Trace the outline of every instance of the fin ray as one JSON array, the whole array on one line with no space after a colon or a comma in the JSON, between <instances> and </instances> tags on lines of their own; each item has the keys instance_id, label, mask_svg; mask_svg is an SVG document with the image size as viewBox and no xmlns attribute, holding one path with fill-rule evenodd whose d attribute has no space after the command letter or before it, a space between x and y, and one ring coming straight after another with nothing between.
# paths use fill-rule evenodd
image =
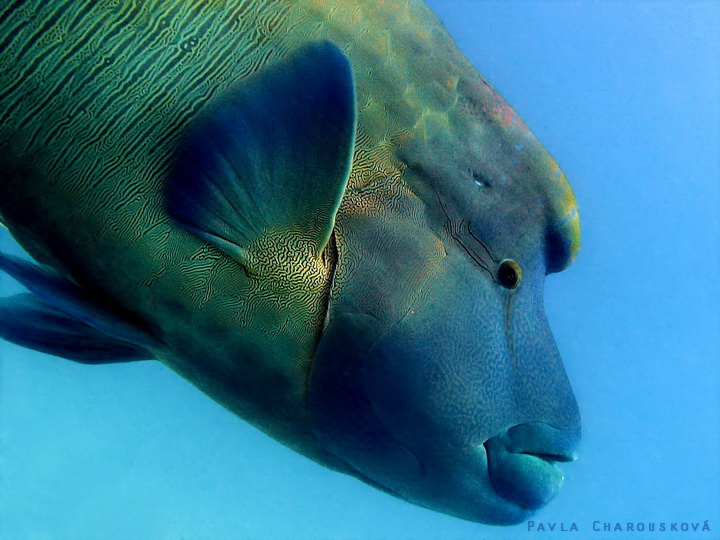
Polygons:
<instances>
[{"instance_id":1,"label":"fin ray","mask_svg":"<svg viewBox=\"0 0 720 540\"><path fill-rule=\"evenodd\" d=\"M148 334L126 321L98 302L81 287L50 270L19 258L0 252L0 269L27 288L46 304L56 310L93 328L102 335L109 336L116 340L141 347L156 345L156 341ZM34 307L39 310L39 304L35 303Z\"/></svg>"},{"instance_id":2,"label":"fin ray","mask_svg":"<svg viewBox=\"0 0 720 540\"><path fill-rule=\"evenodd\" d=\"M132 344L109 337L96 329L50 305L31 293L24 293L9 297L0 298L0 337L17 345L78 362L90 364L99 364L145 360L152 360L152 355L143 349Z\"/></svg>"},{"instance_id":3,"label":"fin ray","mask_svg":"<svg viewBox=\"0 0 720 540\"><path fill-rule=\"evenodd\" d=\"M320 254L329 239L350 172L354 143L356 119L354 84L350 64L343 52L329 41L305 45L284 59L236 83L208 102L191 124L178 150L167 188L167 205L170 215L187 230L243 262L246 247L270 229L295 232L309 243L316 255Z\"/></svg>"}]
</instances>

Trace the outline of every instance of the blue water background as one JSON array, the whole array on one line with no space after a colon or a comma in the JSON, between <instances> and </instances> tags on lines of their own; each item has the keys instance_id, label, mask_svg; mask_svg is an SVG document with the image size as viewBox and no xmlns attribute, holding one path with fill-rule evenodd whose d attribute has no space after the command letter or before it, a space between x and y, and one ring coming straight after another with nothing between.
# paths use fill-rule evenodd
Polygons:
<instances>
[{"instance_id":1,"label":"blue water background","mask_svg":"<svg viewBox=\"0 0 720 540\"><path fill-rule=\"evenodd\" d=\"M709 523L712 531L693 536L720 538L720 225L720 4L711 1L617 2L434 1L429 2L474 64L511 103L562 166L573 185L581 208L584 246L574 267L547 280L546 309L582 411L584 432L580 461L566 466L567 486L534 521L578 526L580 533L529 533L527 524L506 528L487 527L421 509L378 492L353 479L323 469L248 426L156 362L89 368L1 343L1 419L0 536L7 539L42 538L592 538L677 538L686 534L594 533L593 523ZM4 250L18 251L4 230L0 239ZM20 290L4 277L3 295Z\"/></svg>"}]
</instances>

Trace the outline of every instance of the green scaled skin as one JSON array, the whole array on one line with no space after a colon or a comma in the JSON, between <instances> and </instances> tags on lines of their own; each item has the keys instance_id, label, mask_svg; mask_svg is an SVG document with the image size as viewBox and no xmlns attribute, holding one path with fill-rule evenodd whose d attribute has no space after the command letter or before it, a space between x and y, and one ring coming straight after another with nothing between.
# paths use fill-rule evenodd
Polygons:
<instances>
[{"instance_id":1,"label":"green scaled skin","mask_svg":"<svg viewBox=\"0 0 720 540\"><path fill-rule=\"evenodd\" d=\"M552 497L562 480L534 455L570 459L579 438L579 414L542 311L543 276L569 267L580 246L579 220L574 195L562 172L521 120L460 53L441 24L420 1L243 0L118 2L81 0L10 1L0 9L0 220L32 257L55 273L50 278L0 257L0 268L25 284L34 295L0 303L0 315L18 322L0 327L0 336L32 348L88 363L155 358L234 413L301 454L417 504L476 521L505 524L520 522ZM453 378L450 365L465 366L475 361L487 367ZM482 398L459 382L473 379L487 390ZM526 434L521 426L542 424L560 431L550 436L544 426ZM319 107L318 93L327 90L329 102ZM518 467L512 455L531 455ZM84 348L95 342L97 361ZM436 329L444 337L424 342Z\"/></svg>"}]
</instances>

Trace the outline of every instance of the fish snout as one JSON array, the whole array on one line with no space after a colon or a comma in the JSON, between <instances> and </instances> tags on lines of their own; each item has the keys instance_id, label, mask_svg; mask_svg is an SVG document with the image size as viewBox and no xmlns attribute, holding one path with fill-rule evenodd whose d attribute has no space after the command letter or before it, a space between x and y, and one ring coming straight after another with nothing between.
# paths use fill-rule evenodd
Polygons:
<instances>
[{"instance_id":1,"label":"fish snout","mask_svg":"<svg viewBox=\"0 0 720 540\"><path fill-rule=\"evenodd\" d=\"M562 429L555 428L543 422L531 422L515 426L487 440L482 445L487 456L489 478L494 489L501 497L529 510L539 509L552 500L562 486L565 477L557 462L566 462L575 460L580 439L580 428Z\"/></svg>"}]
</instances>

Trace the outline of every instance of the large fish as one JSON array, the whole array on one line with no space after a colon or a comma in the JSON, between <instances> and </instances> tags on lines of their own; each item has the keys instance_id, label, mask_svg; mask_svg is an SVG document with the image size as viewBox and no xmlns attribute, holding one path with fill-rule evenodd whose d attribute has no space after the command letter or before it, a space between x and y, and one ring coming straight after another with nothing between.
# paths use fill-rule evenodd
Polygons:
<instances>
[{"instance_id":1,"label":"large fish","mask_svg":"<svg viewBox=\"0 0 720 540\"><path fill-rule=\"evenodd\" d=\"M457 49L444 27L420 1L302 0L9 0L0 9L0 219L39 265L2 254L0 269L24 284L30 292L0 300L0 335L11 342L87 364L156 359L182 375L213 399L280 442L319 462L413 503L470 520L496 524L517 523L551 500L564 479L555 462L574 459L580 431L578 409L543 311L543 278L570 265L580 245L579 220L573 193L563 173L517 115Z\"/></svg>"}]
</instances>

